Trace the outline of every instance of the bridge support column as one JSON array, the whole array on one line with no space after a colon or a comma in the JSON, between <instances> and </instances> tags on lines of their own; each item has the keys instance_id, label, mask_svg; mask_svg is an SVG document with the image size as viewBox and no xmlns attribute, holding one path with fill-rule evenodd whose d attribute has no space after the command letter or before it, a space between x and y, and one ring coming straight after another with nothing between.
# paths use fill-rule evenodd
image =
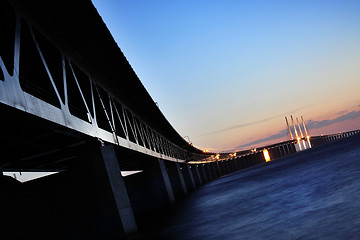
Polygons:
<instances>
[{"instance_id":1,"label":"bridge support column","mask_svg":"<svg viewBox=\"0 0 360 240\"><path fill-rule=\"evenodd\" d=\"M166 169L164 161L160 159L158 159L159 164L161 172L163 178L167 193L169 197L170 202L174 202L175 200L174 194L169 177Z\"/></svg>"},{"instance_id":2,"label":"bridge support column","mask_svg":"<svg viewBox=\"0 0 360 240\"><path fill-rule=\"evenodd\" d=\"M220 164L221 168L222 166L223 174L226 175L229 173L228 169L228 165L226 160L222 160L224 161L221 161L221 166Z\"/></svg>"},{"instance_id":3,"label":"bridge support column","mask_svg":"<svg viewBox=\"0 0 360 240\"><path fill-rule=\"evenodd\" d=\"M280 151L280 157L282 157L286 156L286 155L283 145L282 145L278 146L278 147Z\"/></svg>"},{"instance_id":4,"label":"bridge support column","mask_svg":"<svg viewBox=\"0 0 360 240\"><path fill-rule=\"evenodd\" d=\"M216 168L215 164L217 163L213 162L208 164L208 169L212 177L212 180L217 178L218 177L216 172Z\"/></svg>"},{"instance_id":5,"label":"bridge support column","mask_svg":"<svg viewBox=\"0 0 360 240\"><path fill-rule=\"evenodd\" d=\"M287 145L289 152L289 154L292 154L296 152L295 147L293 143L288 143Z\"/></svg>"},{"instance_id":6,"label":"bridge support column","mask_svg":"<svg viewBox=\"0 0 360 240\"><path fill-rule=\"evenodd\" d=\"M213 180L214 178L214 177L211 170L211 165L210 164L206 164L205 166L207 170L209 176L209 180Z\"/></svg>"},{"instance_id":7,"label":"bridge support column","mask_svg":"<svg viewBox=\"0 0 360 240\"><path fill-rule=\"evenodd\" d=\"M224 164L226 165L224 165L226 169L227 174L231 173L232 171L231 164L230 160L224 160Z\"/></svg>"},{"instance_id":8,"label":"bridge support column","mask_svg":"<svg viewBox=\"0 0 360 240\"><path fill-rule=\"evenodd\" d=\"M249 157L250 155L249 154L242 157L242 164L243 168L248 168L250 166L249 161Z\"/></svg>"},{"instance_id":9,"label":"bridge support column","mask_svg":"<svg viewBox=\"0 0 360 240\"><path fill-rule=\"evenodd\" d=\"M290 155L292 154L291 148L291 144L289 142L287 145L286 143L287 154Z\"/></svg>"},{"instance_id":10,"label":"bridge support column","mask_svg":"<svg viewBox=\"0 0 360 240\"><path fill-rule=\"evenodd\" d=\"M195 172L198 179L199 185L199 186L203 184L203 182L201 176L199 172L199 166L198 165L194 165Z\"/></svg>"},{"instance_id":11,"label":"bridge support column","mask_svg":"<svg viewBox=\"0 0 360 240\"><path fill-rule=\"evenodd\" d=\"M210 168L213 174L214 179L220 177L220 175L218 171L217 164L217 162L214 162L210 163Z\"/></svg>"},{"instance_id":12,"label":"bridge support column","mask_svg":"<svg viewBox=\"0 0 360 240\"><path fill-rule=\"evenodd\" d=\"M191 165L190 167L187 163L185 167L187 171L188 178L190 181L189 180L192 189L196 189L196 187L194 177L191 169Z\"/></svg>"},{"instance_id":13,"label":"bridge support column","mask_svg":"<svg viewBox=\"0 0 360 240\"><path fill-rule=\"evenodd\" d=\"M226 170L226 174L228 174L232 172L230 160L224 160L223 162Z\"/></svg>"},{"instance_id":14,"label":"bridge support column","mask_svg":"<svg viewBox=\"0 0 360 240\"><path fill-rule=\"evenodd\" d=\"M229 159L225 162L227 162L228 172L229 173L230 173L234 172L234 168L233 163L231 159Z\"/></svg>"},{"instance_id":15,"label":"bridge support column","mask_svg":"<svg viewBox=\"0 0 360 240\"><path fill-rule=\"evenodd\" d=\"M257 160L256 164L260 164L261 163L266 162L266 160L264 158L263 152L262 151L258 151L256 154L256 158Z\"/></svg>"},{"instance_id":16,"label":"bridge support column","mask_svg":"<svg viewBox=\"0 0 360 240\"><path fill-rule=\"evenodd\" d=\"M234 161L234 164L236 168L236 171L240 170L240 168L238 163L238 159L236 156L233 161Z\"/></svg>"},{"instance_id":17,"label":"bridge support column","mask_svg":"<svg viewBox=\"0 0 360 240\"><path fill-rule=\"evenodd\" d=\"M282 145L283 155L284 156L288 155L287 154L287 152L285 148L285 145Z\"/></svg>"},{"instance_id":18,"label":"bridge support column","mask_svg":"<svg viewBox=\"0 0 360 240\"><path fill-rule=\"evenodd\" d=\"M176 163L176 166L180 181L184 194L187 194L188 192L184 178L182 171L181 171L179 163Z\"/></svg>"},{"instance_id":19,"label":"bridge support column","mask_svg":"<svg viewBox=\"0 0 360 240\"><path fill-rule=\"evenodd\" d=\"M222 163L224 162L221 161L217 161L216 164L217 162L217 166L220 177L221 176L225 175L225 174Z\"/></svg>"},{"instance_id":20,"label":"bridge support column","mask_svg":"<svg viewBox=\"0 0 360 240\"><path fill-rule=\"evenodd\" d=\"M230 160L225 160L223 161L225 165L224 165L226 170L226 174L228 174L232 172L231 164Z\"/></svg>"},{"instance_id":21,"label":"bridge support column","mask_svg":"<svg viewBox=\"0 0 360 240\"><path fill-rule=\"evenodd\" d=\"M235 158L232 158L231 162L232 162L233 167L234 171L237 171L238 169L237 163Z\"/></svg>"},{"instance_id":22,"label":"bridge support column","mask_svg":"<svg viewBox=\"0 0 360 240\"><path fill-rule=\"evenodd\" d=\"M132 234L137 232L137 227L132 209L127 192L116 155L114 149L112 145L110 145L101 147L101 151L109 181L111 186L112 192L117 208L118 213L120 217L123 228L126 235Z\"/></svg>"},{"instance_id":23,"label":"bridge support column","mask_svg":"<svg viewBox=\"0 0 360 240\"><path fill-rule=\"evenodd\" d=\"M282 146L277 146L278 154L279 159L280 158L283 157L283 153L281 147Z\"/></svg>"},{"instance_id":24,"label":"bridge support column","mask_svg":"<svg viewBox=\"0 0 360 240\"><path fill-rule=\"evenodd\" d=\"M213 164L213 169L215 173L215 175L218 179L219 176L220 178L222 174L221 173L220 167L218 161L215 161Z\"/></svg>"},{"instance_id":25,"label":"bridge support column","mask_svg":"<svg viewBox=\"0 0 360 240\"><path fill-rule=\"evenodd\" d=\"M203 165L199 165L199 167L203 176L203 183L207 183L208 182L208 178L207 174L205 170L205 166Z\"/></svg>"},{"instance_id":26,"label":"bridge support column","mask_svg":"<svg viewBox=\"0 0 360 240\"><path fill-rule=\"evenodd\" d=\"M241 170L242 169L241 160L240 161L241 157L237 156L239 157L236 157L235 161L236 161L237 170Z\"/></svg>"}]
</instances>

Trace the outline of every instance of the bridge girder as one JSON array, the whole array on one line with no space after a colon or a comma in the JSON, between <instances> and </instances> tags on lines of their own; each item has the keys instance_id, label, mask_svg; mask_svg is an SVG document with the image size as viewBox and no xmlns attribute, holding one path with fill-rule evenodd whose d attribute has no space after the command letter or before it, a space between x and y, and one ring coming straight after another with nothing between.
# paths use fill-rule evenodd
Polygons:
<instances>
[{"instance_id":1,"label":"bridge girder","mask_svg":"<svg viewBox=\"0 0 360 240\"><path fill-rule=\"evenodd\" d=\"M50 30L44 24L36 25L41 19L36 19L31 13L35 6L43 10L49 6L37 5L36 1L12 1L16 11L3 0L2 5L2 16L8 25L5 30L5 41L0 44L0 66L2 74L0 85L0 102L18 111L24 112L109 143L165 160L180 162L203 158L199 150L188 144L169 124L139 81L127 61L122 63L134 74L129 81L120 86L117 82L110 91L111 80L99 76L99 71L85 68L92 66L87 59L82 60L75 56L71 48L58 47L57 41L53 42L48 36ZM122 93L128 90L131 94L130 100L125 101ZM103 29L105 25L101 22L96 25L97 29L108 33L107 29ZM148 111L154 110L152 119L150 120ZM54 19L46 15L48 23ZM59 24L53 23L58 26L54 31L59 33ZM84 17L93 17L94 8L92 13ZM120 55L126 60L121 51L117 49ZM103 38L110 38L106 34ZM85 56L81 52L77 55ZM129 94L124 94L126 99ZM26 6L29 10L24 10ZM93 51L87 46L88 50ZM110 61L114 60L112 56Z\"/></svg>"}]
</instances>

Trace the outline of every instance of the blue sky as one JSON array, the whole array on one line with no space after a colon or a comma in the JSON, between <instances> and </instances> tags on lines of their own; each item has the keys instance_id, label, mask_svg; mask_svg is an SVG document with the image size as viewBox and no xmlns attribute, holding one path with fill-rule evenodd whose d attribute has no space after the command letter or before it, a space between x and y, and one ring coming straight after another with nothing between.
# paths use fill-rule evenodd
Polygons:
<instances>
[{"instance_id":1,"label":"blue sky","mask_svg":"<svg viewBox=\"0 0 360 240\"><path fill-rule=\"evenodd\" d=\"M169 121L182 136L189 136L194 145L218 150L235 148L239 146L249 147L260 139L277 140L270 136L278 136L286 127L284 116L304 116L306 121L319 122L328 120L332 124L320 127L313 124L310 131L316 134L348 130L360 127L360 118L345 119L348 113L359 110L360 98L360 1L185 1L115 1L93 0L94 4L113 35L116 41L144 85ZM340 119L335 127L333 119Z\"/></svg>"}]
</instances>

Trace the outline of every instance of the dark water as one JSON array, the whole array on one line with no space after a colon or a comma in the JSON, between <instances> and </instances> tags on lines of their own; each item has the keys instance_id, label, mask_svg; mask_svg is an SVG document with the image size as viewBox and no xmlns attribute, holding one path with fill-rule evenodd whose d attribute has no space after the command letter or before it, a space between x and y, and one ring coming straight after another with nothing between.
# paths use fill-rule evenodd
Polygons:
<instances>
[{"instance_id":1,"label":"dark water","mask_svg":"<svg viewBox=\"0 0 360 240\"><path fill-rule=\"evenodd\" d=\"M207 184L190 194L190 196L176 204L171 211L170 217L166 219L166 223L159 229L143 235L145 239L223 240L232 239L341 239L360 239L360 136L355 136L300 153L243 171L237 172Z\"/></svg>"}]
</instances>

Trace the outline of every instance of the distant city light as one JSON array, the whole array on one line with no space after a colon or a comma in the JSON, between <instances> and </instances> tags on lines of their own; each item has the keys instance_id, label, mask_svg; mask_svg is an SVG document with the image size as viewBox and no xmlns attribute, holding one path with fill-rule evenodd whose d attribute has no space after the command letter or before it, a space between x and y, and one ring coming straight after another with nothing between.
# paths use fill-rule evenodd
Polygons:
<instances>
[{"instance_id":1,"label":"distant city light","mask_svg":"<svg viewBox=\"0 0 360 240\"><path fill-rule=\"evenodd\" d=\"M269 162L271 160L270 157L269 153L267 149L263 149L263 154L266 162Z\"/></svg>"}]
</instances>

